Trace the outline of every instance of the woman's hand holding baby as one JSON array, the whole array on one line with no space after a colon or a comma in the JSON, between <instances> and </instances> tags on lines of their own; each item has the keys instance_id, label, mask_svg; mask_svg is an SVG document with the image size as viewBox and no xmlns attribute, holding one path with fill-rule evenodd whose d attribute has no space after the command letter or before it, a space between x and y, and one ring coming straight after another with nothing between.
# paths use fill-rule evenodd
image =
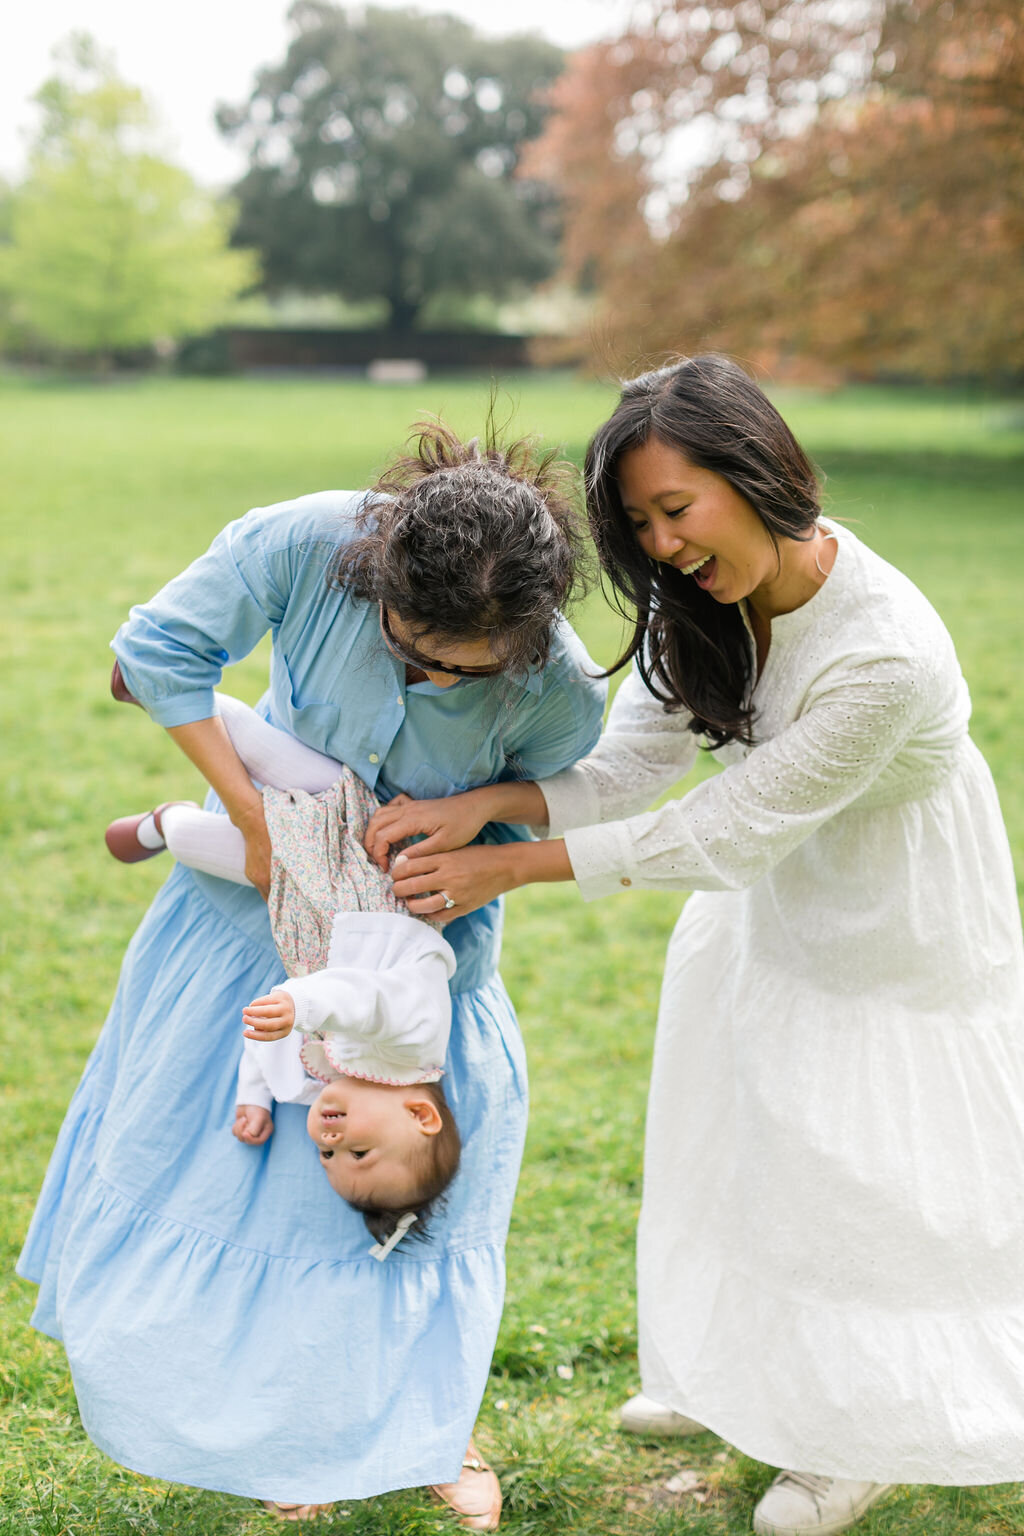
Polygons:
<instances>
[{"instance_id":1,"label":"woman's hand holding baby","mask_svg":"<svg viewBox=\"0 0 1024 1536\"><path fill-rule=\"evenodd\" d=\"M513 782L490 785L441 799L415 800L406 795L399 795L375 813L368 824L364 842L365 849L381 869L388 870L391 849L413 836L423 837L414 850L418 857L459 849L471 843L489 821L539 825L547 822L547 808L542 792L534 783Z\"/></svg>"},{"instance_id":2,"label":"woman's hand holding baby","mask_svg":"<svg viewBox=\"0 0 1024 1536\"><path fill-rule=\"evenodd\" d=\"M262 796L246 810L231 818L245 837L246 852L245 871L247 878L266 900L268 896L271 872L272 850L264 813Z\"/></svg>"},{"instance_id":3,"label":"woman's hand holding baby","mask_svg":"<svg viewBox=\"0 0 1024 1536\"><path fill-rule=\"evenodd\" d=\"M383 870L387 871L392 848L413 836L423 836L424 841L417 845L417 852L432 853L459 848L472 841L490 818L486 803L486 791L477 790L445 798L416 801L403 793L375 812L367 826L364 845L371 858Z\"/></svg>"},{"instance_id":4,"label":"woman's hand holding baby","mask_svg":"<svg viewBox=\"0 0 1024 1536\"><path fill-rule=\"evenodd\" d=\"M218 795L231 821L242 832L246 846L245 874L266 901L268 896L271 871L271 847L263 809L263 800L236 751L222 719L216 716L169 728L170 736L199 770Z\"/></svg>"},{"instance_id":5,"label":"woman's hand holding baby","mask_svg":"<svg viewBox=\"0 0 1024 1536\"><path fill-rule=\"evenodd\" d=\"M293 1028L295 1016L295 1003L287 992L276 991L268 995L257 998L243 1010L244 1038L265 1042L285 1038Z\"/></svg>"},{"instance_id":6,"label":"woman's hand holding baby","mask_svg":"<svg viewBox=\"0 0 1024 1536\"><path fill-rule=\"evenodd\" d=\"M411 914L434 917L445 924L526 883L569 880L574 876L563 840L546 842L479 845L437 855L423 855L419 844L396 856L392 866L393 886L396 896L406 901Z\"/></svg>"}]
</instances>

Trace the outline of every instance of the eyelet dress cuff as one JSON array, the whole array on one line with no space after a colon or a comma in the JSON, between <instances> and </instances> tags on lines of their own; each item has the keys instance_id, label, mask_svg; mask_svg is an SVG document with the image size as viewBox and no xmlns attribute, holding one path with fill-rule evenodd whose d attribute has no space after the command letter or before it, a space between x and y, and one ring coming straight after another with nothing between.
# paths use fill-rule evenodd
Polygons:
<instances>
[{"instance_id":1,"label":"eyelet dress cuff","mask_svg":"<svg viewBox=\"0 0 1024 1536\"><path fill-rule=\"evenodd\" d=\"M562 837L568 828L589 827L600 820L600 808L596 788L590 776L579 768L571 768L538 783L548 808L548 826L532 828L539 836L553 838Z\"/></svg>"},{"instance_id":2,"label":"eyelet dress cuff","mask_svg":"<svg viewBox=\"0 0 1024 1536\"><path fill-rule=\"evenodd\" d=\"M575 878L584 900L591 901L644 883L638 875L634 846L625 822L620 821L598 826L582 826L565 832L566 845Z\"/></svg>"}]
</instances>

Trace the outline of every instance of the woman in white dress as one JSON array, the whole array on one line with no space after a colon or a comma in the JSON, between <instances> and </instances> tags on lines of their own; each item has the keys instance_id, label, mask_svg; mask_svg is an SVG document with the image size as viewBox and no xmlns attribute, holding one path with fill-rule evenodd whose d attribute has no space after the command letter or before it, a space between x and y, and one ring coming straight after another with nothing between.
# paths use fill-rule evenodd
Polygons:
<instances>
[{"instance_id":1,"label":"woman in white dress","mask_svg":"<svg viewBox=\"0 0 1024 1536\"><path fill-rule=\"evenodd\" d=\"M712 1429L751 1456L785 1468L755 1510L754 1529L774 1535L845 1530L894 1482L968 1484L1024 1480L1024 949L1009 850L991 774L967 734L969 698L948 633L920 591L849 532L821 518L814 471L777 412L735 364L698 357L633 381L589 448L589 515L604 569L637 628L626 658L634 660L598 747L578 765L540 784L494 785L448 801L391 804L369 829L375 856L414 831L428 838L393 868L396 890L416 911L458 914L528 881L575 878L586 900L635 887L693 890L668 949L652 1076L638 1250L640 1359L644 1396L626 1407L627 1428ZM547 841L492 848L461 847L487 819L548 826ZM638 814L689 770L700 742L711 745L725 770L656 810Z\"/></svg>"}]
</instances>

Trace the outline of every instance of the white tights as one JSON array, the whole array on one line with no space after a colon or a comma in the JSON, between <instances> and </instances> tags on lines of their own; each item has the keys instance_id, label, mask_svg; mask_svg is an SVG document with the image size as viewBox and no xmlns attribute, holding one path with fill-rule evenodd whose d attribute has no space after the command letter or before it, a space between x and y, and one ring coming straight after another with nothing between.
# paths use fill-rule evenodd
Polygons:
<instances>
[{"instance_id":1,"label":"white tights","mask_svg":"<svg viewBox=\"0 0 1024 1536\"><path fill-rule=\"evenodd\" d=\"M216 694L217 711L240 758L255 783L282 789L301 789L313 794L326 789L341 776L343 764L310 748L286 732L268 723L246 704L230 696ZM245 874L245 842L242 833L225 816L184 806L173 806L163 813L161 820L165 844L177 861L204 873L244 885L251 885Z\"/></svg>"}]
</instances>

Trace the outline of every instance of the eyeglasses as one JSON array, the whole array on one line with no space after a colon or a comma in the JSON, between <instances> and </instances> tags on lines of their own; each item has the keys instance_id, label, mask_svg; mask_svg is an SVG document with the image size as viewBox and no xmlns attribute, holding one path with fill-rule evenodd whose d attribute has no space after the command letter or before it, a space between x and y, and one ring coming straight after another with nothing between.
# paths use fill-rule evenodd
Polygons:
<instances>
[{"instance_id":1,"label":"eyeglasses","mask_svg":"<svg viewBox=\"0 0 1024 1536\"><path fill-rule=\"evenodd\" d=\"M506 670L502 663L481 667L463 667L450 665L422 655L398 642L391 629L386 608L382 601L379 605L381 633L388 648L397 659L424 672L437 672L448 675L470 679L486 678L502 674Z\"/></svg>"}]
</instances>

